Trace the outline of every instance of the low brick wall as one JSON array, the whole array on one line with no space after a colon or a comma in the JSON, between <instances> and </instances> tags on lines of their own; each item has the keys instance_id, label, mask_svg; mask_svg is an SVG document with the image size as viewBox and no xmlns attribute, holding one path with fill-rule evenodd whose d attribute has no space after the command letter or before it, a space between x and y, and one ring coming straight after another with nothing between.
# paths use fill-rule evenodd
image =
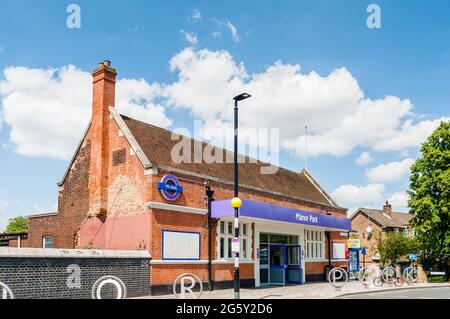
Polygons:
<instances>
[{"instance_id":1,"label":"low brick wall","mask_svg":"<svg viewBox=\"0 0 450 319\"><path fill-rule=\"evenodd\" d=\"M35 249L25 248L21 249L13 248L0 248L0 281L10 287L16 299L87 299L92 298L92 288L97 280L105 276L114 276L120 279L125 285L128 297L147 296L150 292L150 254L146 251L112 251L90 250ZM117 297L117 289L112 283L106 283L101 290L101 297Z\"/></svg>"}]
</instances>

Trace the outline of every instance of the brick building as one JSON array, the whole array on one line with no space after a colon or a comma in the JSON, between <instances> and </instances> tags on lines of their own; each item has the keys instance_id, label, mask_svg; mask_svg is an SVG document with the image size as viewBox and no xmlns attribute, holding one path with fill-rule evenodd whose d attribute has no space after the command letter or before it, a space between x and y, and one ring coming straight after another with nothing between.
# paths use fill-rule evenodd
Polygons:
<instances>
[{"instance_id":1,"label":"brick building","mask_svg":"<svg viewBox=\"0 0 450 319\"><path fill-rule=\"evenodd\" d=\"M232 211L229 203L233 195L233 164L200 162L192 163L173 161L171 154L183 137L168 131L119 114L115 107L115 84L116 72L106 60L93 73L93 94L92 119L59 186L58 213L32 217L29 222L28 245L34 247L121 249L147 249L151 255L151 284L154 291L166 290L179 274L188 272L196 274L205 282L209 280L217 287L230 286L233 277L232 244ZM308 171L294 172L281 168L274 174L261 174L261 168L266 164L241 156L240 161L240 197L245 201L241 210L241 277L243 286L284 285L290 283L300 284L312 280L323 280L326 265L346 266L346 259L332 259L331 248L334 242L346 243L346 232L350 230L350 221L346 215L346 209L339 207ZM232 153L204 143L184 138L191 146L192 153L208 148L212 153L232 158ZM209 206L205 198L207 190L213 191L215 201ZM211 224L211 237L207 230Z\"/></svg>"},{"instance_id":2,"label":"brick building","mask_svg":"<svg viewBox=\"0 0 450 319\"><path fill-rule=\"evenodd\" d=\"M382 234L390 231L401 232L406 236L410 237L413 236L413 232L409 225L410 221L414 216L414 215L407 213L394 212L391 205L387 200L382 210L364 208L360 208L353 213L351 217L352 225L352 230L357 231L360 235L361 243L362 247L366 247L366 262L379 262L379 255L377 254L374 236L381 233Z\"/></svg>"}]
</instances>

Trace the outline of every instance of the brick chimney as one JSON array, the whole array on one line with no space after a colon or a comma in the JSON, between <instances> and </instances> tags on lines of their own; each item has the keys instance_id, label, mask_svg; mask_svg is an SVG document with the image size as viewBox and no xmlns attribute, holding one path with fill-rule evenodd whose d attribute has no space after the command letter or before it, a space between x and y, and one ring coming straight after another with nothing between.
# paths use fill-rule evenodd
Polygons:
<instances>
[{"instance_id":1,"label":"brick chimney","mask_svg":"<svg viewBox=\"0 0 450 319\"><path fill-rule=\"evenodd\" d=\"M387 200L386 203L383 207L383 213L388 216L391 217L392 213L392 206Z\"/></svg>"},{"instance_id":2,"label":"brick chimney","mask_svg":"<svg viewBox=\"0 0 450 319\"><path fill-rule=\"evenodd\" d=\"M92 72L93 80L92 120L90 129L91 149L90 174L89 182L90 204L90 208L89 215L94 216L104 215L107 213L108 195L108 177L109 155L109 124L110 120L109 107L115 107L115 96L116 70L110 66L110 61L105 60Z\"/></svg>"}]
</instances>

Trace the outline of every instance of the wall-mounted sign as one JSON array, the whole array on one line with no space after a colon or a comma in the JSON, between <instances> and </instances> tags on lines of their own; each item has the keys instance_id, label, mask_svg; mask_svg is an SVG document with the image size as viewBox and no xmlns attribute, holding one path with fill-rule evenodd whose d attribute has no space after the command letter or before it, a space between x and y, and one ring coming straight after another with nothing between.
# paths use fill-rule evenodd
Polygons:
<instances>
[{"instance_id":1,"label":"wall-mounted sign","mask_svg":"<svg viewBox=\"0 0 450 319\"><path fill-rule=\"evenodd\" d=\"M170 201L174 201L177 200L183 191L183 187L181 186L179 181L177 177L173 175L167 175L162 178L162 180L158 183L157 187L161 192L164 198Z\"/></svg>"},{"instance_id":2,"label":"wall-mounted sign","mask_svg":"<svg viewBox=\"0 0 450 319\"><path fill-rule=\"evenodd\" d=\"M351 249L360 249L361 247L361 243L359 238L359 234L355 232L350 232L349 235L348 244L348 248Z\"/></svg>"},{"instance_id":3,"label":"wall-mounted sign","mask_svg":"<svg viewBox=\"0 0 450 319\"><path fill-rule=\"evenodd\" d=\"M412 261L416 261L417 259L417 254L409 254L409 259Z\"/></svg>"},{"instance_id":4,"label":"wall-mounted sign","mask_svg":"<svg viewBox=\"0 0 450 319\"><path fill-rule=\"evenodd\" d=\"M359 249L361 248L361 244L359 239L348 239L348 248L351 249Z\"/></svg>"}]
</instances>

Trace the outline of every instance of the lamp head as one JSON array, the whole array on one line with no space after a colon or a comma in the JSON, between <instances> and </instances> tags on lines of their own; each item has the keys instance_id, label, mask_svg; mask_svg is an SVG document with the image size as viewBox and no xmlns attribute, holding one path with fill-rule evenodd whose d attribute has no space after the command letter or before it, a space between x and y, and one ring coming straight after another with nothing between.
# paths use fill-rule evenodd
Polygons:
<instances>
[{"instance_id":1,"label":"lamp head","mask_svg":"<svg viewBox=\"0 0 450 319\"><path fill-rule=\"evenodd\" d=\"M234 101L241 101L247 99L251 97L251 95L247 93L243 93L233 98Z\"/></svg>"},{"instance_id":2,"label":"lamp head","mask_svg":"<svg viewBox=\"0 0 450 319\"><path fill-rule=\"evenodd\" d=\"M231 200L231 204L232 208L241 208L242 206L242 201L241 199L236 197Z\"/></svg>"}]
</instances>

